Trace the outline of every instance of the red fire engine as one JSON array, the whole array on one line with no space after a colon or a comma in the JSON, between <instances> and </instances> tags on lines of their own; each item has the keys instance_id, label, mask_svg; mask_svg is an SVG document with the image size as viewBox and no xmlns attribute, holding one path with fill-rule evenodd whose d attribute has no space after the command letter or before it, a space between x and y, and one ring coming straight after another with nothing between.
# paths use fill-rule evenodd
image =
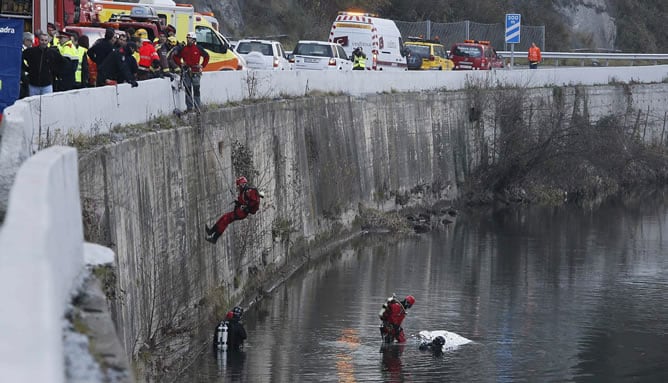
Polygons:
<instances>
[{"instance_id":1,"label":"red fire engine","mask_svg":"<svg viewBox=\"0 0 668 383\"><path fill-rule=\"evenodd\" d=\"M56 24L57 28L61 29L68 24L76 23L80 13L80 9L88 3L88 0L34 0L30 1L20 0L0 0L0 17L9 18L20 19L24 20L24 31L28 31L33 32L39 29L46 31L47 23L52 22Z\"/></svg>"}]
</instances>

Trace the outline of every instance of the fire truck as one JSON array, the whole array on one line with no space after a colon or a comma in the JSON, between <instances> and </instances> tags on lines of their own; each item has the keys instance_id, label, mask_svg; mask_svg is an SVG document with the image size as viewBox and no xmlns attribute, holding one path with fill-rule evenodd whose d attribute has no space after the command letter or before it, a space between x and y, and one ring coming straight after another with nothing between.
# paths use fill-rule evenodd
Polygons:
<instances>
[{"instance_id":1,"label":"fire truck","mask_svg":"<svg viewBox=\"0 0 668 383\"><path fill-rule=\"evenodd\" d=\"M116 29L126 29L131 27L135 30L141 28L147 29L150 39L154 38L155 31L165 31L168 25L175 27L177 40L185 42L187 33L194 30L197 35L197 43L209 53L210 59L205 71L234 70L244 69L246 63L230 47L229 41L217 31L217 20L210 14L197 13L191 4L177 4L170 0L142 0L138 3L132 3L103 0L55 0L60 3L60 8L56 7L58 16L55 20L62 26L71 25L93 27L112 27ZM150 23L156 26L147 28L145 23Z\"/></svg>"}]
</instances>

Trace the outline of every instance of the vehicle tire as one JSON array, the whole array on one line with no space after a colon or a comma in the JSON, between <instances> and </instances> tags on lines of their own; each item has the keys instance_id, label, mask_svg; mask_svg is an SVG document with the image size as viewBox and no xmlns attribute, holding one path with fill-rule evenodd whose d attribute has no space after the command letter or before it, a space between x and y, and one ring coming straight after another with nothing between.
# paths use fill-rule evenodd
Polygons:
<instances>
[{"instance_id":1,"label":"vehicle tire","mask_svg":"<svg viewBox=\"0 0 668 383\"><path fill-rule=\"evenodd\" d=\"M443 67L441 66L437 69L440 71L444 70L443 69Z\"/></svg>"}]
</instances>

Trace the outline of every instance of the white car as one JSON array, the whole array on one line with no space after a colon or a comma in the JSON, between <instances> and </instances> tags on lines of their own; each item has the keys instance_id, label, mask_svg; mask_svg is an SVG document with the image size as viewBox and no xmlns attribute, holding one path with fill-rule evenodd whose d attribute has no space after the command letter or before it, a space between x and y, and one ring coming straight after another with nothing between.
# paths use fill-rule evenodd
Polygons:
<instances>
[{"instance_id":1,"label":"white car","mask_svg":"<svg viewBox=\"0 0 668 383\"><path fill-rule=\"evenodd\" d=\"M261 70L290 70L291 66L280 42L271 40L258 40L244 39L237 42L235 48L235 52L239 55L244 58L248 69Z\"/></svg>"},{"instance_id":2,"label":"white car","mask_svg":"<svg viewBox=\"0 0 668 383\"><path fill-rule=\"evenodd\" d=\"M313 41L307 41L303 40L298 42L291 55L291 60L294 64L294 69L319 70L352 70L353 64L340 44L331 42Z\"/></svg>"}]
</instances>

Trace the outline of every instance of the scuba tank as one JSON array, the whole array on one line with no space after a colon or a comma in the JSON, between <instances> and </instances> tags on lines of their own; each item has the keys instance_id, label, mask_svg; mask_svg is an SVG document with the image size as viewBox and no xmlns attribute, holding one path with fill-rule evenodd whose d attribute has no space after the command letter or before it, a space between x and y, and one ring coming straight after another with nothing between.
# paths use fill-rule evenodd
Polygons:
<instances>
[{"instance_id":1,"label":"scuba tank","mask_svg":"<svg viewBox=\"0 0 668 383\"><path fill-rule=\"evenodd\" d=\"M216 345L219 350L227 350L228 344L228 328L227 321L223 321L219 323L219 324L216 330Z\"/></svg>"},{"instance_id":2,"label":"scuba tank","mask_svg":"<svg viewBox=\"0 0 668 383\"><path fill-rule=\"evenodd\" d=\"M386 322L386 318L383 317L388 308L390 303L397 300L396 296L394 293L393 296L389 297L383 305L381 309L378 314L381 323L379 327L380 332L384 342L387 343L391 343L393 339L393 334L390 325Z\"/></svg>"},{"instance_id":3,"label":"scuba tank","mask_svg":"<svg viewBox=\"0 0 668 383\"><path fill-rule=\"evenodd\" d=\"M383 316L385 312L388 308L390 302L398 300L397 299L395 294L392 295L394 296L389 297L385 303L383 304L381 309L378 314L380 319L383 320Z\"/></svg>"}]
</instances>

